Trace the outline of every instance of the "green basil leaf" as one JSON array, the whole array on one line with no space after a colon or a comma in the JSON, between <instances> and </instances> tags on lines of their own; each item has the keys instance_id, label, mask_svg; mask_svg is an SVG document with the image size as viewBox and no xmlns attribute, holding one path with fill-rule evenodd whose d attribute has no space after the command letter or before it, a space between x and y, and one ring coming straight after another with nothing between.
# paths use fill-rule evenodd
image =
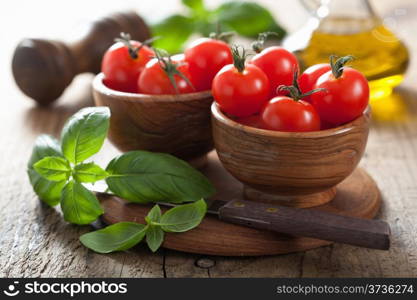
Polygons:
<instances>
[{"instance_id":1,"label":"green basil leaf","mask_svg":"<svg viewBox=\"0 0 417 300\"><path fill-rule=\"evenodd\" d=\"M74 168L73 176L76 181L81 182L89 183L90 182L95 182L104 179L108 176L108 173L99 166L91 162L92 163L87 163L76 165Z\"/></svg>"},{"instance_id":2,"label":"green basil leaf","mask_svg":"<svg viewBox=\"0 0 417 300\"><path fill-rule=\"evenodd\" d=\"M205 215L207 210L206 200L202 199L193 203L183 205L175 207L169 210L162 215L160 222L162 229L167 232L184 232L196 227L200 224Z\"/></svg>"},{"instance_id":3,"label":"green basil leaf","mask_svg":"<svg viewBox=\"0 0 417 300\"><path fill-rule=\"evenodd\" d=\"M35 192L42 201L48 205L52 207L57 205L60 201L61 197L61 192L67 181L54 182L56 181L50 181L46 179L40 175L36 171L32 169L27 169L29 179L33 188Z\"/></svg>"},{"instance_id":4,"label":"green basil leaf","mask_svg":"<svg viewBox=\"0 0 417 300\"><path fill-rule=\"evenodd\" d=\"M106 170L109 174L106 180L108 186L111 191L118 196L133 202L145 203L152 202L165 202L178 203L195 201L199 199L208 197L214 194L214 188L207 178L195 169L185 162L169 154L157 153L153 153L145 151L132 151L121 155L112 160L107 167Z\"/></svg>"},{"instance_id":5,"label":"green basil leaf","mask_svg":"<svg viewBox=\"0 0 417 300\"><path fill-rule=\"evenodd\" d=\"M28 164L28 168L32 168L34 164L43 158L50 156L56 156L63 157L60 147L59 142L53 137L49 135L43 134L39 136L38 136L35 142L35 143L32 154L29 160Z\"/></svg>"},{"instance_id":6,"label":"green basil leaf","mask_svg":"<svg viewBox=\"0 0 417 300\"><path fill-rule=\"evenodd\" d=\"M61 133L62 143L62 151L65 157L72 163L76 164L90 157L99 151L106 137L109 126L110 110L106 107L89 107L80 110L69 119L65 125Z\"/></svg>"},{"instance_id":7,"label":"green basil leaf","mask_svg":"<svg viewBox=\"0 0 417 300\"><path fill-rule=\"evenodd\" d=\"M149 212L145 218L149 224L150 221L155 222L159 222L161 218L161 210L159 206L160 205L155 205Z\"/></svg>"},{"instance_id":8,"label":"green basil leaf","mask_svg":"<svg viewBox=\"0 0 417 300\"><path fill-rule=\"evenodd\" d=\"M123 251L131 248L140 242L145 235L147 228L145 225L131 222L120 222L102 229L82 235L80 238L81 243L88 248L99 253L108 253L116 251Z\"/></svg>"},{"instance_id":9,"label":"green basil leaf","mask_svg":"<svg viewBox=\"0 0 417 300\"><path fill-rule=\"evenodd\" d=\"M160 226L149 225L149 226L146 233L146 241L148 245L152 252L156 252L158 250L162 243L164 239L164 232L161 228Z\"/></svg>"},{"instance_id":10,"label":"green basil leaf","mask_svg":"<svg viewBox=\"0 0 417 300\"><path fill-rule=\"evenodd\" d=\"M220 6L213 12L221 24L235 31L239 34L248 37L256 37L260 32L272 31L276 32L280 36L277 38L281 39L285 36L286 32L281 26L277 24L270 12L267 9L256 3L247 1L231 1L225 3Z\"/></svg>"},{"instance_id":11,"label":"green basil leaf","mask_svg":"<svg viewBox=\"0 0 417 300\"><path fill-rule=\"evenodd\" d=\"M68 222L75 224L82 225L88 224L96 220L103 212L103 211L95 195L83 186L82 184L75 181L71 180L65 186L62 192L61 207L64 215L64 219Z\"/></svg>"},{"instance_id":12,"label":"green basil leaf","mask_svg":"<svg viewBox=\"0 0 417 300\"><path fill-rule=\"evenodd\" d=\"M205 11L204 1L202 0L182 0L182 3L193 11L197 13L199 13L203 11Z\"/></svg>"},{"instance_id":13,"label":"green basil leaf","mask_svg":"<svg viewBox=\"0 0 417 300\"><path fill-rule=\"evenodd\" d=\"M42 159L37 162L33 165L34 170L46 179L52 181L63 181L68 180L71 174L71 168L69 162L64 158L57 156L50 156Z\"/></svg>"},{"instance_id":14,"label":"green basil leaf","mask_svg":"<svg viewBox=\"0 0 417 300\"><path fill-rule=\"evenodd\" d=\"M193 19L185 16L176 14L166 18L155 24L151 27L152 35L161 37L153 42L153 46L157 48L161 48L167 51L172 54L181 52L183 44L186 42L194 30L194 23Z\"/></svg>"},{"instance_id":15,"label":"green basil leaf","mask_svg":"<svg viewBox=\"0 0 417 300\"><path fill-rule=\"evenodd\" d=\"M47 180L43 177L37 172L33 169L33 165L37 162L46 157L51 156L62 156L59 143L56 139L48 135L41 135L36 139L32 154L28 163L28 170L27 170L30 182L35 192L42 201L51 206L55 206L59 203L61 196L61 192L65 184L65 181L56 182Z\"/></svg>"}]
</instances>

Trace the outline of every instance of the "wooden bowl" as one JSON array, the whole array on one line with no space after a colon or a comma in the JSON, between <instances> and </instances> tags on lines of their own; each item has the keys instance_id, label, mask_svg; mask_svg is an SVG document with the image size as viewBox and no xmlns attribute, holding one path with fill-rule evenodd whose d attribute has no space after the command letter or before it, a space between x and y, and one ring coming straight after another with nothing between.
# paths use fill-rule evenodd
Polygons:
<instances>
[{"instance_id":1,"label":"wooden bowl","mask_svg":"<svg viewBox=\"0 0 417 300\"><path fill-rule=\"evenodd\" d=\"M176 95L152 95L128 93L112 90L103 84L104 75L100 72L93 81L93 93L96 106L108 106L111 111L111 117L109 133L109 140L121 151L144 150L169 153L187 161L196 167L202 167L207 161L206 154L213 149L213 143L210 118L210 109L213 99L210 91Z\"/></svg>"},{"instance_id":2,"label":"wooden bowl","mask_svg":"<svg viewBox=\"0 0 417 300\"><path fill-rule=\"evenodd\" d=\"M244 194L247 199L268 202L273 202L290 206L301 207L310 207L324 204L334 198L336 191L335 186L351 174L359 162L364 152L368 137L370 118L370 113L369 109L361 116L351 122L339 127L321 131L297 133L291 132L282 132L259 129L239 124L222 113L216 103L213 103L211 110L214 142L216 150L223 165L233 176L244 184Z\"/></svg>"}]
</instances>

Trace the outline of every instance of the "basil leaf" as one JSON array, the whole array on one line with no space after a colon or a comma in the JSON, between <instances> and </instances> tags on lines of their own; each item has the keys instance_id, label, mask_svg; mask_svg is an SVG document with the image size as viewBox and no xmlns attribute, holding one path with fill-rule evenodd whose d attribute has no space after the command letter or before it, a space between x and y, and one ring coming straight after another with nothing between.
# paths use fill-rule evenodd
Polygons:
<instances>
[{"instance_id":1,"label":"basil leaf","mask_svg":"<svg viewBox=\"0 0 417 300\"><path fill-rule=\"evenodd\" d=\"M106 180L108 186L111 191L118 196L133 202L143 203L152 202L168 202L175 203L190 202L211 196L214 192L214 188L206 177L185 162L169 154L157 153L153 153L145 151L132 151L121 155L112 160L107 167L106 170L109 174Z\"/></svg>"},{"instance_id":2,"label":"basil leaf","mask_svg":"<svg viewBox=\"0 0 417 300\"><path fill-rule=\"evenodd\" d=\"M161 48L167 51L172 54L178 53L182 51L182 46L188 39L193 32L194 28L194 23L193 18L188 17L181 15L176 14L168 17L153 25L151 29L153 36L159 36L160 38L154 41L153 46L157 48Z\"/></svg>"},{"instance_id":3,"label":"basil leaf","mask_svg":"<svg viewBox=\"0 0 417 300\"><path fill-rule=\"evenodd\" d=\"M69 222L74 224L83 225L88 224L96 220L103 212L103 211L95 195L83 186L82 184L75 181L71 180L65 186L62 192L61 207L64 215L64 219Z\"/></svg>"},{"instance_id":4,"label":"basil leaf","mask_svg":"<svg viewBox=\"0 0 417 300\"><path fill-rule=\"evenodd\" d=\"M256 37L260 32L273 31L279 35L278 39L282 39L286 33L282 27L278 25L269 11L265 8L256 3L247 1L231 1L223 4L216 9L214 13L220 23L221 24L235 31L239 34L248 37Z\"/></svg>"},{"instance_id":5,"label":"basil leaf","mask_svg":"<svg viewBox=\"0 0 417 300\"><path fill-rule=\"evenodd\" d=\"M65 157L72 163L76 164L88 158L98 152L102 146L108 130L109 126L110 110L106 107L88 107L81 110L75 114L68 120L63 129L61 134L62 140L62 151Z\"/></svg>"},{"instance_id":6,"label":"basil leaf","mask_svg":"<svg viewBox=\"0 0 417 300\"><path fill-rule=\"evenodd\" d=\"M43 177L37 172L33 169L33 165L37 162L46 157L51 156L62 156L59 143L56 139L48 135L41 135L36 139L32 154L28 163L28 168L27 172L32 186L35 192L42 201L51 206L54 206L58 204L60 200L62 188L64 187L65 181L56 182L47 180Z\"/></svg>"},{"instance_id":7,"label":"basil leaf","mask_svg":"<svg viewBox=\"0 0 417 300\"><path fill-rule=\"evenodd\" d=\"M173 208L164 213L161 218L160 223L163 230L167 232L184 232L196 227L200 224L205 215L207 208L206 202L202 199L193 203L179 206Z\"/></svg>"},{"instance_id":8,"label":"basil leaf","mask_svg":"<svg viewBox=\"0 0 417 300\"><path fill-rule=\"evenodd\" d=\"M149 226L146 232L146 241L148 245L152 252L156 252L158 250L162 243L164 239L164 232L161 228L160 226L149 225Z\"/></svg>"},{"instance_id":9,"label":"basil leaf","mask_svg":"<svg viewBox=\"0 0 417 300\"><path fill-rule=\"evenodd\" d=\"M95 182L104 179L108 176L108 173L99 166L91 162L92 163L87 163L76 165L74 168L73 176L76 181L88 183L89 182Z\"/></svg>"},{"instance_id":10,"label":"basil leaf","mask_svg":"<svg viewBox=\"0 0 417 300\"><path fill-rule=\"evenodd\" d=\"M46 179L52 181L63 181L67 180L71 174L71 168L69 163L66 159L61 157L50 156L42 159L37 162L33 165L34 170Z\"/></svg>"},{"instance_id":11,"label":"basil leaf","mask_svg":"<svg viewBox=\"0 0 417 300\"><path fill-rule=\"evenodd\" d=\"M159 222L161 218L161 210L159 206L160 205L155 205L148 213L145 219L146 219L149 224L151 222L149 221L155 222Z\"/></svg>"},{"instance_id":12,"label":"basil leaf","mask_svg":"<svg viewBox=\"0 0 417 300\"><path fill-rule=\"evenodd\" d=\"M182 3L189 8L194 12L198 14L199 13L206 11L203 0L182 0Z\"/></svg>"},{"instance_id":13,"label":"basil leaf","mask_svg":"<svg viewBox=\"0 0 417 300\"><path fill-rule=\"evenodd\" d=\"M116 251L123 251L133 247L141 241L145 235L147 228L145 225L131 222L120 222L100 230L84 234L80 238L81 243L88 248L99 253L108 253Z\"/></svg>"},{"instance_id":14,"label":"basil leaf","mask_svg":"<svg viewBox=\"0 0 417 300\"><path fill-rule=\"evenodd\" d=\"M67 181L62 181L56 182L47 180L34 170L29 168L27 171L32 186L35 192L42 201L52 207L57 205L60 201L61 196L61 192L66 182Z\"/></svg>"}]
</instances>

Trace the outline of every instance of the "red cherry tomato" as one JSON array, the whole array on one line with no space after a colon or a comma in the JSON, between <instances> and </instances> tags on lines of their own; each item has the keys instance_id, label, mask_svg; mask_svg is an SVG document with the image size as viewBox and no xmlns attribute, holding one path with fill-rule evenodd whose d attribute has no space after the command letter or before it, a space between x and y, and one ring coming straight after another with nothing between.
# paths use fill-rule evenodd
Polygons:
<instances>
[{"instance_id":1,"label":"red cherry tomato","mask_svg":"<svg viewBox=\"0 0 417 300\"><path fill-rule=\"evenodd\" d=\"M324 63L322 64L317 64L310 67L305 70L301 75L298 80L300 89L301 89L302 93L305 93L310 91L314 89L314 86L320 76L327 72L331 70L331 68L330 64L326 64ZM307 96L302 99L306 101L310 102L310 96Z\"/></svg>"},{"instance_id":2,"label":"red cherry tomato","mask_svg":"<svg viewBox=\"0 0 417 300\"><path fill-rule=\"evenodd\" d=\"M315 85L314 88L323 88L327 90L310 95L311 101L319 114L322 120L334 125L339 125L351 121L361 115L368 105L369 97L369 88L368 83L363 74L356 70L348 67L344 67L342 75L336 79L331 70L321 76L320 76Z\"/></svg>"},{"instance_id":3,"label":"red cherry tomato","mask_svg":"<svg viewBox=\"0 0 417 300\"><path fill-rule=\"evenodd\" d=\"M320 130L320 119L314 107L310 104L302 100L297 101L291 98L284 96L279 96L270 100L265 106L261 114L262 121L266 129L278 131L293 132L297 132L316 131Z\"/></svg>"},{"instance_id":4,"label":"red cherry tomato","mask_svg":"<svg viewBox=\"0 0 417 300\"><path fill-rule=\"evenodd\" d=\"M255 65L247 64L242 72L239 72L237 68L232 64L223 67L214 78L212 86L212 92L215 100L219 105L221 110L226 113L236 117L245 117L259 112L267 100L270 92L270 87L268 79L264 72Z\"/></svg>"},{"instance_id":5,"label":"red cherry tomato","mask_svg":"<svg viewBox=\"0 0 417 300\"><path fill-rule=\"evenodd\" d=\"M281 92L277 93L277 88L281 85L291 85L295 69L299 70L298 69L298 63L297 59L295 55L281 47L273 46L275 47L269 47L263 50L252 58L251 63L257 66L265 72L269 79L271 87L271 95L274 96L278 94L283 95L287 92Z\"/></svg>"},{"instance_id":6,"label":"red cherry tomato","mask_svg":"<svg viewBox=\"0 0 417 300\"><path fill-rule=\"evenodd\" d=\"M137 48L141 47L137 53L137 57L133 58L129 52L129 48L122 42L118 42L109 48L104 55L102 62L101 69L104 74L104 84L110 88L113 89L126 92L137 92L137 81L140 74L149 60L154 56L154 52L150 48L145 45L143 45L137 41L129 41L132 47Z\"/></svg>"},{"instance_id":7,"label":"red cherry tomato","mask_svg":"<svg viewBox=\"0 0 417 300\"><path fill-rule=\"evenodd\" d=\"M211 87L213 78L222 67L233 62L232 54L228 44L220 40L208 38L200 38L193 42L185 51L185 59L189 64L189 69L194 80L193 83L197 91L209 90Z\"/></svg>"},{"instance_id":8,"label":"red cherry tomato","mask_svg":"<svg viewBox=\"0 0 417 300\"><path fill-rule=\"evenodd\" d=\"M260 115L256 114L257 115L252 115L247 117L239 118L238 117L235 121L243 125L252 127L257 128L263 129L264 127L263 123L261 119Z\"/></svg>"},{"instance_id":9,"label":"red cherry tomato","mask_svg":"<svg viewBox=\"0 0 417 300\"><path fill-rule=\"evenodd\" d=\"M148 62L145 68L140 75L138 81L137 80L138 89L141 93L148 94L177 94L190 93L195 91L192 85L189 85L192 81L187 64L181 61L181 56L171 57L172 62L180 73L188 79L188 82L178 74L173 75L177 87L177 91L174 86L171 82L167 73L161 66L157 58L155 58Z\"/></svg>"},{"instance_id":10,"label":"red cherry tomato","mask_svg":"<svg viewBox=\"0 0 417 300\"><path fill-rule=\"evenodd\" d=\"M321 126L320 130L325 130L330 129L335 127L334 125L327 122L323 120L321 120Z\"/></svg>"},{"instance_id":11,"label":"red cherry tomato","mask_svg":"<svg viewBox=\"0 0 417 300\"><path fill-rule=\"evenodd\" d=\"M171 56L171 60L177 63L185 64L189 65L185 60L185 55L183 53L179 53L181 54L178 54Z\"/></svg>"}]
</instances>

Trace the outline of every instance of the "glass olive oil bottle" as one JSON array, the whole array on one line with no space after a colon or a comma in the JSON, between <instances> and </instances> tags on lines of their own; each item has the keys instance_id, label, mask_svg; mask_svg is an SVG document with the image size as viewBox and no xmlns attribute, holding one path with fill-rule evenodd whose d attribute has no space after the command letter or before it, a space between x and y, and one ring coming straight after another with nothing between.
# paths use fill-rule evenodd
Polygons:
<instances>
[{"instance_id":1,"label":"glass olive oil bottle","mask_svg":"<svg viewBox=\"0 0 417 300\"><path fill-rule=\"evenodd\" d=\"M356 58L349 64L364 73L370 83L371 95L371 100L385 97L391 94L393 88L401 83L407 68L409 60L408 51L404 45L382 22L375 14L367 0L326 0L316 1L301 1L310 7L316 2L315 22L310 20L307 26L311 29L303 28L301 32L295 34L284 42L284 46L295 52L298 56L303 67L306 68L312 65L329 61L329 56L333 54L340 56L352 55ZM305 42L299 41L304 38Z\"/></svg>"}]
</instances>

